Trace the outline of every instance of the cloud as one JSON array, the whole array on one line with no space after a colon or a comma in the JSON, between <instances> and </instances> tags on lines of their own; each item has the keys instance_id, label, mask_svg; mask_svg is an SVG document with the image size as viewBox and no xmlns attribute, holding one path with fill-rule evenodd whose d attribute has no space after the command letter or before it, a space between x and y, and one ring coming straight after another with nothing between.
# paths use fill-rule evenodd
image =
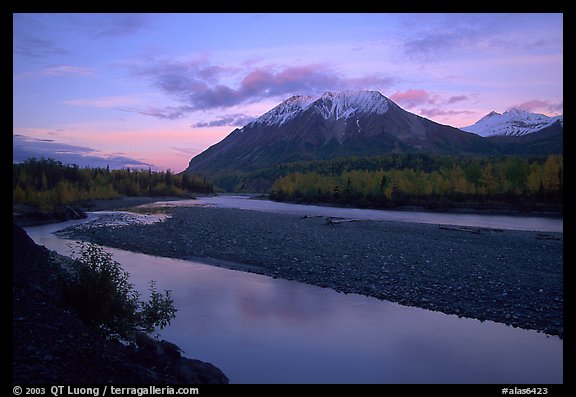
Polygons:
<instances>
[{"instance_id":1,"label":"cloud","mask_svg":"<svg viewBox=\"0 0 576 397\"><path fill-rule=\"evenodd\" d=\"M171 149L181 154L187 155L194 155L203 150L201 149L203 148L193 147L178 147L172 146Z\"/></svg>"},{"instance_id":2,"label":"cloud","mask_svg":"<svg viewBox=\"0 0 576 397\"><path fill-rule=\"evenodd\" d=\"M506 57L515 52L522 52L527 50L550 51L561 51L562 33L562 14L501 13L479 14L474 13L462 14L438 14L414 14L406 19L405 29L408 33L406 38L401 44L404 54L413 60L424 62L432 62L454 56L473 55L481 57L492 56ZM552 27L561 27L558 29L549 29Z\"/></svg>"},{"instance_id":3,"label":"cloud","mask_svg":"<svg viewBox=\"0 0 576 397\"><path fill-rule=\"evenodd\" d=\"M390 99L404 107L409 107L409 108L422 105L423 104L431 104L435 103L435 100L429 92L425 90L417 89L410 89L404 92L397 92L391 95Z\"/></svg>"},{"instance_id":4,"label":"cloud","mask_svg":"<svg viewBox=\"0 0 576 397\"><path fill-rule=\"evenodd\" d=\"M19 161L26 159L21 157L20 153L25 153L34 152L38 154L38 156L45 156L51 153L87 153L94 152L94 149L87 147L71 145L63 143L59 143L50 139L43 139L33 138L20 134L13 134L13 157Z\"/></svg>"},{"instance_id":5,"label":"cloud","mask_svg":"<svg viewBox=\"0 0 576 397\"><path fill-rule=\"evenodd\" d=\"M93 75L95 71L91 68L82 67L67 65L62 65L58 66L55 66L43 69L42 73L46 75L59 76L63 75L74 76L84 76Z\"/></svg>"},{"instance_id":6,"label":"cloud","mask_svg":"<svg viewBox=\"0 0 576 397\"><path fill-rule=\"evenodd\" d=\"M92 25L96 32L95 37L100 38L126 36L124 35L132 35L138 33L142 30L149 28L151 24L151 15L138 13L116 13L112 14L106 14L95 23Z\"/></svg>"},{"instance_id":7,"label":"cloud","mask_svg":"<svg viewBox=\"0 0 576 397\"><path fill-rule=\"evenodd\" d=\"M40 58L58 55L69 55L73 52L59 45L56 40L49 38L50 34L56 26L71 37L81 35L96 39L117 38L124 36L133 35L151 27L154 16L150 14L136 13L118 13L98 14L94 13L76 14L53 14L47 13L41 14L17 13L13 16L13 54L34 58Z\"/></svg>"},{"instance_id":8,"label":"cloud","mask_svg":"<svg viewBox=\"0 0 576 397\"><path fill-rule=\"evenodd\" d=\"M13 44L13 50L14 54L35 58L45 57L55 55L67 55L71 53L67 50L59 47L54 43L48 40L30 37L14 37Z\"/></svg>"},{"instance_id":9,"label":"cloud","mask_svg":"<svg viewBox=\"0 0 576 397\"><path fill-rule=\"evenodd\" d=\"M469 99L469 97L465 95L459 95L455 96L451 96L446 102L449 104L455 103L457 102L464 101Z\"/></svg>"},{"instance_id":10,"label":"cloud","mask_svg":"<svg viewBox=\"0 0 576 397\"><path fill-rule=\"evenodd\" d=\"M493 16L489 17L475 17L471 15L441 14L432 15L428 14L424 16L415 13L408 21L407 31L409 32L407 39L401 44L405 54L414 60L427 61L432 61L443 58L447 55L464 51L473 51L485 46L486 37L495 36L486 26L493 24L495 20ZM421 23L424 17L427 23Z\"/></svg>"},{"instance_id":11,"label":"cloud","mask_svg":"<svg viewBox=\"0 0 576 397\"><path fill-rule=\"evenodd\" d=\"M85 98L74 99L62 101L62 103L67 105L74 106L96 107L101 108L116 108L126 106L136 105L142 102L141 98L132 97L130 96L106 96L108 97Z\"/></svg>"},{"instance_id":12,"label":"cloud","mask_svg":"<svg viewBox=\"0 0 576 397\"><path fill-rule=\"evenodd\" d=\"M57 76L82 77L86 76L90 76L95 74L95 69L91 68L82 67L69 65L58 65L49 67L36 71L32 71L21 73L15 76L14 75L14 79L35 78L40 77L50 76L48 77Z\"/></svg>"},{"instance_id":13,"label":"cloud","mask_svg":"<svg viewBox=\"0 0 576 397\"><path fill-rule=\"evenodd\" d=\"M169 106L162 108L148 108L144 109L130 108L119 108L117 109L125 112L138 113L143 115L152 116L160 119L173 120L182 119L186 113L194 111L194 110L187 106L183 106L177 107Z\"/></svg>"},{"instance_id":14,"label":"cloud","mask_svg":"<svg viewBox=\"0 0 576 397\"><path fill-rule=\"evenodd\" d=\"M323 64L313 64L294 66L262 66L245 69L211 64L203 60L184 62L168 60L156 60L142 65L131 68L133 73L148 78L152 84L166 94L178 101L181 105L162 108L151 108L143 110L125 109L127 111L136 111L140 113L166 119L182 118L186 113L202 110L229 108L233 106L252 103L264 99L278 97L284 98L296 94L316 95L326 91L338 91L346 89L379 89L390 85L394 79L375 75L371 75L360 78L347 78ZM236 84L229 83L232 79Z\"/></svg>"},{"instance_id":15,"label":"cloud","mask_svg":"<svg viewBox=\"0 0 576 397\"><path fill-rule=\"evenodd\" d=\"M458 47L462 46L464 42L469 41L466 35L461 35L454 32L449 33L423 34L417 38L407 40L404 44L404 49L407 55L428 60L438 57L443 52L449 50L453 50Z\"/></svg>"},{"instance_id":16,"label":"cloud","mask_svg":"<svg viewBox=\"0 0 576 397\"><path fill-rule=\"evenodd\" d=\"M228 126L243 126L255 120L257 118L243 114L232 114L230 115L221 116L214 120L206 122L199 122L195 123L190 127L197 128L209 127Z\"/></svg>"},{"instance_id":17,"label":"cloud","mask_svg":"<svg viewBox=\"0 0 576 397\"><path fill-rule=\"evenodd\" d=\"M530 112L537 112L556 113L561 114L563 111L563 101L557 102L553 102L546 100L541 100L535 99L529 101L518 104L513 106L508 109L516 108Z\"/></svg>"},{"instance_id":18,"label":"cloud","mask_svg":"<svg viewBox=\"0 0 576 397\"><path fill-rule=\"evenodd\" d=\"M446 100L444 96L421 89L410 89L404 92L397 92L391 95L390 98L402 106L410 109L419 108L419 114L428 117L464 115L472 115L476 113L468 110L456 110L449 108L455 103L468 100L470 96L464 95L458 95L450 96ZM431 107L428 105L435 105Z\"/></svg>"},{"instance_id":19,"label":"cloud","mask_svg":"<svg viewBox=\"0 0 576 397\"><path fill-rule=\"evenodd\" d=\"M420 109L419 113L427 117L445 116L460 115L472 115L476 113L468 110L460 110L444 109L437 107L435 108L424 108Z\"/></svg>"},{"instance_id":20,"label":"cloud","mask_svg":"<svg viewBox=\"0 0 576 397\"><path fill-rule=\"evenodd\" d=\"M96 150L88 147L72 145L51 140L33 138L20 134L13 134L13 162L18 163L32 157L41 158L39 157L51 158L62 162L66 164L75 164L82 167L104 167L108 165L113 169L129 167L136 168L142 168L155 167L151 164L144 162L125 156L118 155L106 156L98 156Z\"/></svg>"}]
</instances>

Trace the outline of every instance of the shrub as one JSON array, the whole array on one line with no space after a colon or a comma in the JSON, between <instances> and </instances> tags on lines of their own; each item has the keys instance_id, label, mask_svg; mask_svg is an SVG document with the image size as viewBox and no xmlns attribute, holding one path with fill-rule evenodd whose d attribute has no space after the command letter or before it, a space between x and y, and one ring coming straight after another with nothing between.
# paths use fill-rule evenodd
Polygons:
<instances>
[{"instance_id":1,"label":"shrub","mask_svg":"<svg viewBox=\"0 0 576 397\"><path fill-rule=\"evenodd\" d=\"M140 301L140 295L129 281L129 274L121 268L120 264L112 259L112 255L101 246L93 243L81 242L78 245L78 252L74 252L74 271L64 287L64 298L69 305L76 309L82 319L90 326L96 329L109 338L133 341L138 333L152 333L157 326L161 329L170 324L177 311L174 307L171 291L158 292L154 281L150 282L150 298L148 302Z\"/></svg>"}]
</instances>

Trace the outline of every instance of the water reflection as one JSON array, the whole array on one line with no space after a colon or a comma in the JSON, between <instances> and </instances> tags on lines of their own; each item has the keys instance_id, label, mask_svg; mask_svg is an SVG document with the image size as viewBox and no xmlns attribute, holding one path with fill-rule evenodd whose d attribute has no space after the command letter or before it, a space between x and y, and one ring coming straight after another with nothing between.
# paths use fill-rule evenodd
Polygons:
<instances>
[{"instance_id":1,"label":"water reflection","mask_svg":"<svg viewBox=\"0 0 576 397\"><path fill-rule=\"evenodd\" d=\"M562 382L562 340L534 332L516 329L500 324L460 318L356 295L344 295L333 291L286 280L275 280L265 277L181 262L157 262L148 266L143 259L138 259L141 275L145 266L148 277L162 278L165 286L174 286L176 303L180 310L174 324L163 332L164 337L182 346L190 356L214 362L226 372L232 381L237 383L286 382L317 383L439 383ZM159 265L163 272L155 270Z\"/></svg>"},{"instance_id":2,"label":"water reflection","mask_svg":"<svg viewBox=\"0 0 576 397\"><path fill-rule=\"evenodd\" d=\"M233 383L517 383L561 383L563 378L563 342L559 338L495 323L465 319L352 294L348 295L292 281L282 280L185 261L144 255L110 248L114 256L130 274L130 280L145 294L149 280L156 279L159 289L172 289L178 314L172 325L162 331L162 337L180 345L188 356L213 363L223 370ZM75 221L62 224L26 228L35 241L63 253L68 253L68 242L49 233Z\"/></svg>"}]
</instances>

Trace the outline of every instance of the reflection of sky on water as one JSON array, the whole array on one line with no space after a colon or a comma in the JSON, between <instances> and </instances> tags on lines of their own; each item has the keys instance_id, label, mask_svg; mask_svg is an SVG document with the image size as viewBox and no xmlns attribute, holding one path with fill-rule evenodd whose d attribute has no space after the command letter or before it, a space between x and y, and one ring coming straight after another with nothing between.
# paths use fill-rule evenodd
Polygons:
<instances>
[{"instance_id":1,"label":"reflection of sky on water","mask_svg":"<svg viewBox=\"0 0 576 397\"><path fill-rule=\"evenodd\" d=\"M162 336L177 343L192 357L200 357L221 367L234 382L272 382L421 383L436 382L441 383L562 382L562 341L554 337L490 322L483 322L400 305L354 294L348 295L292 281L271 279L266 277L202 265L192 265L183 261L153 261L148 265L142 258L137 265L141 272L145 267L148 278L164 279L164 288L173 288L179 315L172 326L163 331Z\"/></svg>"},{"instance_id":2,"label":"reflection of sky on water","mask_svg":"<svg viewBox=\"0 0 576 397\"><path fill-rule=\"evenodd\" d=\"M130 280L145 294L149 280L156 279L159 289L172 289L178 310L177 317L169 327L162 331L162 337L179 345L188 356L213 363L223 370L234 383L513 383L561 383L563 378L563 342L558 338L491 322L483 322L401 305L353 294L348 295L297 282L272 278L190 262L108 249L130 274ZM68 241L49 234L62 226L82 222L72 221L57 225L46 225L26 229L36 242L63 253L69 252Z\"/></svg>"}]
</instances>

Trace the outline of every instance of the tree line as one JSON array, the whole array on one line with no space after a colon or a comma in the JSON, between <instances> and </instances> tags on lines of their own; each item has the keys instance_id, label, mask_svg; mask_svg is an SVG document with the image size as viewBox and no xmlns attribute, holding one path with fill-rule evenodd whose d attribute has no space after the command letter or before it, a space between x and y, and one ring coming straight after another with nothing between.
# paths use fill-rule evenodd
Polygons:
<instances>
[{"instance_id":1,"label":"tree line","mask_svg":"<svg viewBox=\"0 0 576 397\"><path fill-rule=\"evenodd\" d=\"M308 170L299 170L278 178L272 186L270 197L277 201L320 202L379 208L388 208L410 205L416 205L431 209L468 205L480 207L494 207L511 206L522 209L542 209L551 207L555 210L561 210L563 198L563 155L552 155L530 159L518 156L498 158L425 155L401 155L369 159L355 158L345 161L329 161L318 164L311 164Z\"/></svg>"},{"instance_id":2,"label":"tree line","mask_svg":"<svg viewBox=\"0 0 576 397\"><path fill-rule=\"evenodd\" d=\"M50 209L58 205L96 199L110 199L126 196L185 196L195 193L213 193L213 184L204 178L187 173L176 174L171 171L133 170L127 168L116 170L111 170L107 167L103 168L98 167L94 168L89 167L81 168L76 165L66 165L53 159L39 158L31 158L19 163L13 164L13 203L32 205L44 210Z\"/></svg>"}]
</instances>

